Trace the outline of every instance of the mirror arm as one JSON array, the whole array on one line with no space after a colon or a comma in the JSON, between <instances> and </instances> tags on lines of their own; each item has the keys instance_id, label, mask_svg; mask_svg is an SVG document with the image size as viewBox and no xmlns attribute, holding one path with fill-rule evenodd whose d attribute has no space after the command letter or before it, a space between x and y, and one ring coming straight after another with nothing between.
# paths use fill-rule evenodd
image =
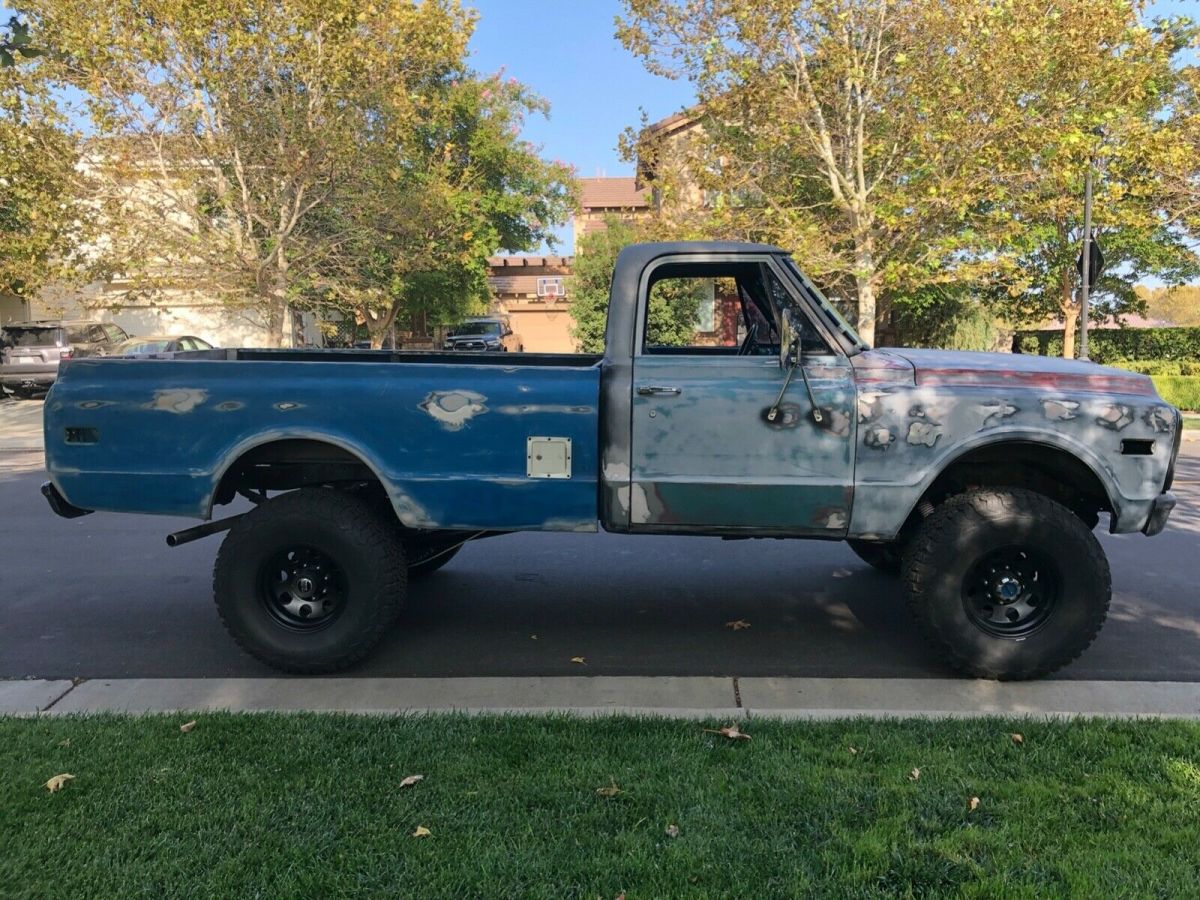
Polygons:
<instances>
[{"instance_id":1,"label":"mirror arm","mask_svg":"<svg viewBox=\"0 0 1200 900\"><path fill-rule=\"evenodd\" d=\"M799 369L803 381L811 404L811 415L814 422L819 425L824 422L824 415L818 404L803 364L801 354L798 350L795 362L789 367L781 390L775 402L768 411L766 417L767 421L773 423L778 417L780 407L795 371Z\"/></svg>"}]
</instances>

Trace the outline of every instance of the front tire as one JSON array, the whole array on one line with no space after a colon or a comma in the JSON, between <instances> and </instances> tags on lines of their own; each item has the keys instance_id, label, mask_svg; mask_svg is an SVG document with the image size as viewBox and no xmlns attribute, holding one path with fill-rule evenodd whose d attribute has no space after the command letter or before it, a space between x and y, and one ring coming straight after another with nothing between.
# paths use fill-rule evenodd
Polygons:
<instances>
[{"instance_id":1,"label":"front tire","mask_svg":"<svg viewBox=\"0 0 1200 900\"><path fill-rule=\"evenodd\" d=\"M951 498L924 521L905 552L903 568L910 610L928 640L951 667L973 676L1005 681L1042 677L1073 661L1091 644L1105 621L1111 597L1111 577L1105 554L1093 534L1069 509L1038 493L1015 488L976 490Z\"/></svg>"},{"instance_id":2,"label":"front tire","mask_svg":"<svg viewBox=\"0 0 1200 900\"><path fill-rule=\"evenodd\" d=\"M354 665L370 653L396 618L407 587L406 558L396 529L360 498L335 490L322 488L295 491L270 499L239 519L221 545L214 568L214 597L221 619L236 642L249 653L272 667L289 672L315 674L336 672Z\"/></svg>"}]
</instances>

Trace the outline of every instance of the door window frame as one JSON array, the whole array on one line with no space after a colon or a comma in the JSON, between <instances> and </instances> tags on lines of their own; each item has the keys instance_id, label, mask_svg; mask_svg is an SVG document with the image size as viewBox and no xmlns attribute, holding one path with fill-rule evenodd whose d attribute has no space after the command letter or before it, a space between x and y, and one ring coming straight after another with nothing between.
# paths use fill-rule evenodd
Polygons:
<instances>
[{"instance_id":1,"label":"door window frame","mask_svg":"<svg viewBox=\"0 0 1200 900\"><path fill-rule=\"evenodd\" d=\"M798 290L795 281L789 277L774 253L748 254L743 253L694 255L684 253L659 257L643 269L639 280L632 356L635 363L639 359L672 359L745 362L757 359L769 359L773 365L778 366L778 358L753 355L745 356L707 352L688 353L686 348L668 353L647 352L645 348L645 328L648 317L649 294L655 272L663 266L682 265L713 266L725 263L755 263L764 265L778 281L792 301L795 309L824 340L833 357L846 358L843 342L826 326L821 316L814 311L808 298ZM812 358L826 358L825 353ZM678 276L683 277L707 277L703 276ZM695 348L702 351L709 348Z\"/></svg>"}]
</instances>

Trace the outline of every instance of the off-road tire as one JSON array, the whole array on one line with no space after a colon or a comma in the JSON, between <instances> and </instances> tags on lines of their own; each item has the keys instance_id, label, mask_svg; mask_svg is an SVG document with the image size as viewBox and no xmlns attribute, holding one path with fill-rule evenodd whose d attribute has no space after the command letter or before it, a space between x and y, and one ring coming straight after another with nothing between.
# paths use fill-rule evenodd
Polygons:
<instances>
[{"instance_id":1,"label":"off-road tire","mask_svg":"<svg viewBox=\"0 0 1200 900\"><path fill-rule=\"evenodd\" d=\"M851 539L847 541L848 546L860 559L876 569L890 575L896 575L900 573L902 566L902 555L899 544L895 542L874 542Z\"/></svg>"},{"instance_id":2,"label":"off-road tire","mask_svg":"<svg viewBox=\"0 0 1200 900\"><path fill-rule=\"evenodd\" d=\"M426 577L448 564L463 549L461 544L447 550L429 549L410 546L407 550L409 562L407 568L408 576L410 580Z\"/></svg>"},{"instance_id":3,"label":"off-road tire","mask_svg":"<svg viewBox=\"0 0 1200 900\"><path fill-rule=\"evenodd\" d=\"M975 677L1003 680L1031 679L1046 675L1073 661L1091 644L1105 621L1111 597L1111 578L1108 562L1095 536L1072 511L1043 495L1024 489L978 489L950 498L922 523L904 553L902 574L908 593L908 607L927 639L951 667ZM1058 585L1049 611L1032 632L1017 637L992 635L971 616L968 596L974 572L994 554L1023 553L1028 547L1045 570L1042 582Z\"/></svg>"},{"instance_id":4,"label":"off-road tire","mask_svg":"<svg viewBox=\"0 0 1200 900\"><path fill-rule=\"evenodd\" d=\"M247 652L274 668L293 673L320 674L341 671L365 659L396 619L406 591L407 569L405 553L396 528L359 497L329 488L312 488L283 494L264 502L238 520L223 541L214 566L214 598L221 620L235 641ZM339 569L345 596L339 614L319 630L296 630L274 616L262 587L264 569L275 555L292 545L313 548L332 560Z\"/></svg>"}]
</instances>

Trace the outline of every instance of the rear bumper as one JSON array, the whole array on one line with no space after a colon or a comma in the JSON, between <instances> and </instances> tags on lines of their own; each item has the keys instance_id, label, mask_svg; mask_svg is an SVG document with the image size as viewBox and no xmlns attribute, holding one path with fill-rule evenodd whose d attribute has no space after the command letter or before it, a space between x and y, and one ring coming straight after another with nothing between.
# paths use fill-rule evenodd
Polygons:
<instances>
[{"instance_id":1,"label":"rear bumper","mask_svg":"<svg viewBox=\"0 0 1200 900\"><path fill-rule=\"evenodd\" d=\"M1175 495L1169 491L1163 493L1153 502L1150 515L1142 531L1146 536L1155 536L1163 531L1170 515L1177 503Z\"/></svg>"},{"instance_id":2,"label":"rear bumper","mask_svg":"<svg viewBox=\"0 0 1200 900\"><path fill-rule=\"evenodd\" d=\"M48 387L56 381L58 374L58 367L6 365L0 368L0 383L9 388L34 387Z\"/></svg>"},{"instance_id":3,"label":"rear bumper","mask_svg":"<svg viewBox=\"0 0 1200 900\"><path fill-rule=\"evenodd\" d=\"M64 518L76 518L87 515L94 511L76 507L67 501L52 482L47 481L42 484L41 492L46 498L53 512Z\"/></svg>"}]
</instances>

